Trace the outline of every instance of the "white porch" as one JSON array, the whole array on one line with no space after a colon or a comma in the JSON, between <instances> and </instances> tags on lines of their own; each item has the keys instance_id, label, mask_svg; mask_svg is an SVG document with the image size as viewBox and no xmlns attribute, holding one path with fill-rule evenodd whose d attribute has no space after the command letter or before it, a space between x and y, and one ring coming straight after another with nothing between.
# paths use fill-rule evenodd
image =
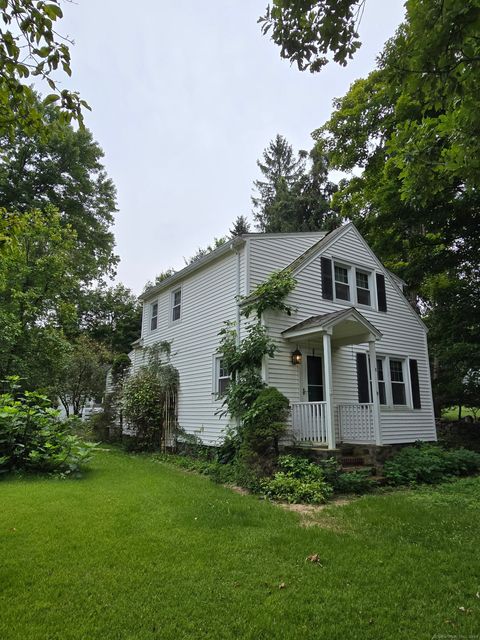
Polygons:
<instances>
[{"instance_id":1,"label":"white porch","mask_svg":"<svg viewBox=\"0 0 480 640\"><path fill-rule=\"evenodd\" d=\"M381 444L379 399L378 394L376 352L375 344L382 334L354 307L345 310L310 318L294 326L283 332L284 338L296 344L298 354L303 346L305 352L314 344L322 357L311 356L312 360L321 361L321 369L318 373L322 384L311 385L310 374L311 362L308 363L308 372L304 374L303 387L299 395L307 396L305 401L291 402L292 439L297 446L336 448L338 443ZM354 397L347 402L335 402L335 391L333 383L334 348L338 346L368 343L368 354L372 395L372 401L365 403L356 402ZM320 395L321 399L313 399L315 395Z\"/></svg>"}]
</instances>

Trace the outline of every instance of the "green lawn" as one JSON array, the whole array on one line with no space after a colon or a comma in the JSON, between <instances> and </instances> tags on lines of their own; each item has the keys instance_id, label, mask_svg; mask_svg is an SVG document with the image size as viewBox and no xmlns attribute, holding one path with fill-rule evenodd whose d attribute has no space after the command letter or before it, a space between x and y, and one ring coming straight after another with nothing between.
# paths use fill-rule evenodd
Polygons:
<instances>
[{"instance_id":1,"label":"green lawn","mask_svg":"<svg viewBox=\"0 0 480 640\"><path fill-rule=\"evenodd\" d=\"M447 420L453 421L458 420L458 406L454 407L445 408L442 412L442 419ZM469 408L462 406L462 413L461 411L462 418L469 416L475 418L474 412Z\"/></svg>"},{"instance_id":2,"label":"green lawn","mask_svg":"<svg viewBox=\"0 0 480 640\"><path fill-rule=\"evenodd\" d=\"M290 639L431 639L434 634L463 637L480 634L480 478L462 480L433 489L368 496L344 506L331 506L319 516L324 527L301 527L299 516L249 496L242 496L214 484L207 478L186 473L146 457L100 452L83 480L15 479L0 482L0 640L139 639ZM318 552L322 563L306 562L306 557Z\"/></svg>"}]
</instances>

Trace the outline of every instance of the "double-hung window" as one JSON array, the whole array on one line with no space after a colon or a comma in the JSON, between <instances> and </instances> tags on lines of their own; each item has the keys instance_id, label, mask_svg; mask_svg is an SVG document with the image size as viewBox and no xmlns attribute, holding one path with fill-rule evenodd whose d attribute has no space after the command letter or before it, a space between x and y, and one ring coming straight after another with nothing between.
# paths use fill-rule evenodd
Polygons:
<instances>
[{"instance_id":1,"label":"double-hung window","mask_svg":"<svg viewBox=\"0 0 480 640\"><path fill-rule=\"evenodd\" d=\"M390 358L389 360L392 404L395 406L407 405L405 377L404 372L404 360Z\"/></svg>"},{"instance_id":2,"label":"double-hung window","mask_svg":"<svg viewBox=\"0 0 480 640\"><path fill-rule=\"evenodd\" d=\"M229 373L225 366L223 358L217 356L215 359L215 396L219 398L223 397L225 394L231 381Z\"/></svg>"},{"instance_id":3,"label":"double-hung window","mask_svg":"<svg viewBox=\"0 0 480 640\"><path fill-rule=\"evenodd\" d=\"M386 385L384 373L384 359L379 358L381 359L377 359L377 373L378 381L379 397L379 401L380 405L386 405L387 403L386 389Z\"/></svg>"},{"instance_id":4,"label":"double-hung window","mask_svg":"<svg viewBox=\"0 0 480 640\"><path fill-rule=\"evenodd\" d=\"M155 302L150 305L150 330L153 331L157 329L158 323L158 302Z\"/></svg>"},{"instance_id":5,"label":"double-hung window","mask_svg":"<svg viewBox=\"0 0 480 640\"><path fill-rule=\"evenodd\" d=\"M182 293L181 289L177 289L172 292L172 311L171 318L172 322L175 322L181 319L181 311Z\"/></svg>"},{"instance_id":6,"label":"double-hung window","mask_svg":"<svg viewBox=\"0 0 480 640\"><path fill-rule=\"evenodd\" d=\"M335 263L334 265L335 287L335 298L342 300L350 301L349 267Z\"/></svg>"},{"instance_id":7,"label":"double-hung window","mask_svg":"<svg viewBox=\"0 0 480 640\"><path fill-rule=\"evenodd\" d=\"M377 359L377 370L379 397L379 401L380 405L395 407L404 407L409 405L409 394L407 384L407 360L403 358L388 356L382 356Z\"/></svg>"},{"instance_id":8,"label":"double-hung window","mask_svg":"<svg viewBox=\"0 0 480 640\"><path fill-rule=\"evenodd\" d=\"M366 270L349 265L342 264L334 261L334 286L335 300L351 302L355 304L372 307L372 298L371 273Z\"/></svg>"},{"instance_id":9,"label":"double-hung window","mask_svg":"<svg viewBox=\"0 0 480 640\"><path fill-rule=\"evenodd\" d=\"M356 291L357 303L362 305L371 306L370 280L368 272L363 271L359 269L355 269L356 285Z\"/></svg>"}]
</instances>

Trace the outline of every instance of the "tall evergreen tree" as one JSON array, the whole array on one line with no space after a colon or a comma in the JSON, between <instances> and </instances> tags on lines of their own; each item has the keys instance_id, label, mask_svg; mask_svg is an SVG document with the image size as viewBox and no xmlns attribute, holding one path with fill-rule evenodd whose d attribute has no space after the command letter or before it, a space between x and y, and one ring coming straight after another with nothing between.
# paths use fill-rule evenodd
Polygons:
<instances>
[{"instance_id":1,"label":"tall evergreen tree","mask_svg":"<svg viewBox=\"0 0 480 640\"><path fill-rule=\"evenodd\" d=\"M232 237L239 236L250 232L250 224L246 216L240 215L235 219L232 228L228 231Z\"/></svg>"},{"instance_id":2,"label":"tall evergreen tree","mask_svg":"<svg viewBox=\"0 0 480 640\"><path fill-rule=\"evenodd\" d=\"M268 221L266 217L266 209L273 203L278 192L288 190L303 176L305 168L305 153L301 151L297 158L292 147L283 136L278 133L275 139L271 141L263 153L263 161L258 159L257 164L264 178L263 180L254 180L254 186L256 193L251 197L254 208L254 217L260 230L264 231Z\"/></svg>"},{"instance_id":3,"label":"tall evergreen tree","mask_svg":"<svg viewBox=\"0 0 480 640\"><path fill-rule=\"evenodd\" d=\"M339 217L332 211L330 201L337 187L328 180L328 166L326 156L317 145L307 157L306 152L302 152L295 158L292 147L280 135L266 149L263 155L265 163L258 162L259 167L268 180L254 182L260 197L252 198L255 207L254 215L258 228L264 232L285 232L308 231L333 228L340 223Z\"/></svg>"}]
</instances>

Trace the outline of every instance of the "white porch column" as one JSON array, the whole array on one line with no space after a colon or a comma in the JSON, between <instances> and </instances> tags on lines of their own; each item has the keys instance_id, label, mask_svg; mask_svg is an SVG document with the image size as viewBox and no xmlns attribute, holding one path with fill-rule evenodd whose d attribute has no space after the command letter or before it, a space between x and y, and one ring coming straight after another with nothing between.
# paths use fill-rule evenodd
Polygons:
<instances>
[{"instance_id":1,"label":"white porch column","mask_svg":"<svg viewBox=\"0 0 480 640\"><path fill-rule=\"evenodd\" d=\"M372 389L373 417L373 422L375 441L375 445L381 445L380 416L380 408L379 397L377 368L376 347L375 340L369 340L369 352L370 370Z\"/></svg>"},{"instance_id":2,"label":"white porch column","mask_svg":"<svg viewBox=\"0 0 480 640\"><path fill-rule=\"evenodd\" d=\"M336 446L335 429L333 415L333 405L332 364L331 337L329 333L323 333L323 350L324 372L324 384L326 407L325 423L327 436L328 449L334 449Z\"/></svg>"}]
</instances>

